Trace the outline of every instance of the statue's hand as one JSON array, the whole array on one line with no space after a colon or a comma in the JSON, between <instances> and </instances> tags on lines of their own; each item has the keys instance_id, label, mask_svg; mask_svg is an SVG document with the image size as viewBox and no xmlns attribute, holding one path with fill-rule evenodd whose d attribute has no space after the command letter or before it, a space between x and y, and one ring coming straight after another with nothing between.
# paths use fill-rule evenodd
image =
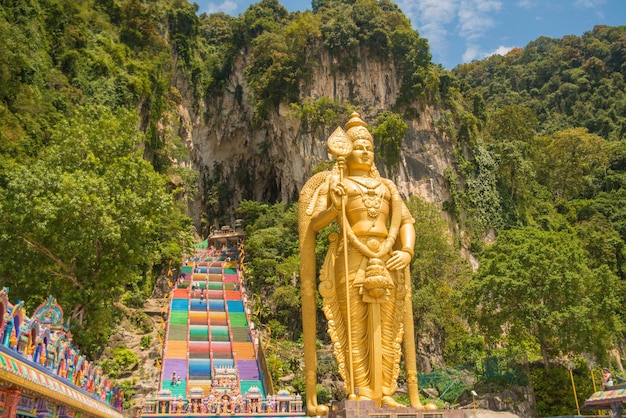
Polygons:
<instances>
[{"instance_id":1,"label":"statue's hand","mask_svg":"<svg viewBox=\"0 0 626 418\"><path fill-rule=\"evenodd\" d=\"M392 252L392 256L388 259L386 265L389 270L399 270L403 269L410 263L412 256L407 252L397 250Z\"/></svg>"},{"instance_id":2,"label":"statue's hand","mask_svg":"<svg viewBox=\"0 0 626 418\"><path fill-rule=\"evenodd\" d=\"M339 176L333 176L330 183L330 188L329 192L332 207L337 211L341 210L342 199L346 192L346 188L344 184L339 181Z\"/></svg>"},{"instance_id":3,"label":"statue's hand","mask_svg":"<svg viewBox=\"0 0 626 418\"><path fill-rule=\"evenodd\" d=\"M345 156L339 156L336 161L337 167L339 170L340 171L345 171L346 167L346 160Z\"/></svg>"}]
</instances>

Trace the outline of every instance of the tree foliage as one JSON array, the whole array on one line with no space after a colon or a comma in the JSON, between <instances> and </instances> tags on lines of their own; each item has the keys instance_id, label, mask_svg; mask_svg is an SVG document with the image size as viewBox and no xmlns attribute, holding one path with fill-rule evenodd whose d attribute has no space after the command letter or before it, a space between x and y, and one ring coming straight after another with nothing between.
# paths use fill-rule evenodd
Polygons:
<instances>
[{"instance_id":1,"label":"tree foliage","mask_svg":"<svg viewBox=\"0 0 626 418\"><path fill-rule=\"evenodd\" d=\"M514 104L523 105L531 109L537 116L543 132L547 134L574 127L581 127L608 140L620 140L625 133L624 101L625 97L623 61L619 63L619 58L623 58L623 48L626 26L611 27L598 25L581 37L571 35L560 39L541 37L531 42L524 49L515 49L505 56L496 55L484 60L459 66L454 71L468 91L478 91L494 109Z\"/></svg>"},{"instance_id":2,"label":"tree foliage","mask_svg":"<svg viewBox=\"0 0 626 418\"><path fill-rule=\"evenodd\" d=\"M606 141L601 137L589 133L583 128L576 128L558 132L551 137L539 139L539 142L545 144L539 152L540 156L540 177L556 200L574 198L591 195L601 187L594 178L604 173L608 162L608 157L605 145Z\"/></svg>"},{"instance_id":3,"label":"tree foliage","mask_svg":"<svg viewBox=\"0 0 626 418\"><path fill-rule=\"evenodd\" d=\"M401 146L408 126L402 119L401 116L390 111L383 111L376 119L375 127L372 132L379 150L379 154L382 159L387 170L397 167L399 163Z\"/></svg>"},{"instance_id":4,"label":"tree foliage","mask_svg":"<svg viewBox=\"0 0 626 418\"><path fill-rule=\"evenodd\" d=\"M104 108L85 108L80 115L57 127L48 147L41 150L38 160L16 165L6 176L6 186L1 190L0 223L3 232L0 239L3 248L13 256L0 259L0 275L16 297L28 301L28 305L36 305L52 293L66 307L73 326L79 329L89 329L89 333L76 333L75 340L93 354L104 346L116 312L110 308L127 289L137 286L145 289L147 275L163 262L164 246L173 245L178 248L167 256L181 254L184 241L179 234L190 228L189 221L180 215L171 196L165 191L165 178L155 172L137 149L143 138L136 130L136 119L132 112L120 111L113 113Z\"/></svg>"},{"instance_id":5,"label":"tree foliage","mask_svg":"<svg viewBox=\"0 0 626 418\"><path fill-rule=\"evenodd\" d=\"M518 105L509 105L492 113L489 117L485 131L489 149L496 160L499 186L504 198L510 201L516 213L514 218L525 219L525 207L532 198L531 194L535 177L534 168L530 160L530 151L538 125L537 119L533 111Z\"/></svg>"},{"instance_id":6,"label":"tree foliage","mask_svg":"<svg viewBox=\"0 0 626 418\"><path fill-rule=\"evenodd\" d=\"M547 368L551 359L570 354L594 353L602 358L613 342L605 337L616 332L616 310L619 305L616 290L617 277L604 265L592 270L587 264L587 256L577 236L569 231L545 231L529 227L503 231L493 245L484 251L479 270L465 290L470 310L477 309L474 317L492 345L503 340L515 345L537 346ZM600 312L599 305L606 308Z\"/></svg>"},{"instance_id":7,"label":"tree foliage","mask_svg":"<svg viewBox=\"0 0 626 418\"><path fill-rule=\"evenodd\" d=\"M297 224L297 211L294 205L279 204L271 205L250 201L243 201L238 210L240 215L245 219L247 236L245 247L246 255L249 261L245 265L247 286L255 296L254 313L258 322L262 324L275 324L270 326L271 333L281 338L288 335L295 341L299 338L302 329L300 312L301 302L299 288L299 266Z\"/></svg>"},{"instance_id":8,"label":"tree foliage","mask_svg":"<svg viewBox=\"0 0 626 418\"><path fill-rule=\"evenodd\" d=\"M623 316L620 307L624 303L623 234L621 202L624 182L623 145L624 138L623 97L623 67L612 58L619 53L626 27L597 26L581 37L567 36L562 39L540 38L503 56L496 56L454 68L463 99L460 103L477 118L476 130L450 129L460 125L454 114L440 123L444 129L459 140L475 137L462 152L457 153L457 171L449 171L453 213L473 236L490 236L490 228L495 232L495 242L489 246L472 246L479 258L480 268L466 289L470 310L479 312L470 318L491 345L500 344L522 348L531 357L539 355L548 363L565 356L590 353L599 361L606 361L608 349L623 346ZM483 184L480 178L496 180L490 193L473 193L473 186ZM482 204L488 195L500 206ZM483 221L479 223L470 222L477 217Z\"/></svg>"},{"instance_id":9,"label":"tree foliage","mask_svg":"<svg viewBox=\"0 0 626 418\"><path fill-rule=\"evenodd\" d=\"M459 254L457 248L458 243L454 240L440 211L434 204L426 202L414 195L406 204L415 220L416 242L414 249L415 257L411 265L411 270L413 310L417 339L423 341L435 335L440 335L439 354L452 364L462 364L478 354L467 349L467 343L471 338L469 331L458 308L462 289L470 276L470 266ZM433 366L442 366L440 363Z\"/></svg>"}]
</instances>

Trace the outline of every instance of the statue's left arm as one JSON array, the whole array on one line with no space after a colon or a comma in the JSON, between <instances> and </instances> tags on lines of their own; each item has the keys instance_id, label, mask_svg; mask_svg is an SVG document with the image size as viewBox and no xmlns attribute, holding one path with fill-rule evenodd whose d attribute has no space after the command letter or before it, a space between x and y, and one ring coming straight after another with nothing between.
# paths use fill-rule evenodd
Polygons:
<instances>
[{"instance_id":1,"label":"statue's left arm","mask_svg":"<svg viewBox=\"0 0 626 418\"><path fill-rule=\"evenodd\" d=\"M414 220L404 202L402 202L402 222L400 230L399 237L400 242L402 251L406 251L410 253L412 259L414 254L414 249L416 237L414 225Z\"/></svg>"},{"instance_id":2,"label":"statue's left arm","mask_svg":"<svg viewBox=\"0 0 626 418\"><path fill-rule=\"evenodd\" d=\"M391 270L400 270L409 266L414 254L414 247L416 239L414 225L414 220L404 202L398 199L392 202L392 204L401 204L401 222L399 232L394 247L395 251L392 252L392 256L387 262L387 267ZM399 196L398 192L394 185L390 182L388 185L390 188L393 195Z\"/></svg>"}]
</instances>

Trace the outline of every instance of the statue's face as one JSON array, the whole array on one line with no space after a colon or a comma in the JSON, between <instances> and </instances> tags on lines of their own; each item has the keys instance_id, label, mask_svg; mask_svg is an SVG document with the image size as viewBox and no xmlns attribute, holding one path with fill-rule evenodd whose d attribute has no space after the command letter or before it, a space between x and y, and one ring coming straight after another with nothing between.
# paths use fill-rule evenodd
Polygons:
<instances>
[{"instance_id":1,"label":"statue's face","mask_svg":"<svg viewBox=\"0 0 626 418\"><path fill-rule=\"evenodd\" d=\"M372 143L366 139L356 139L353 143L353 149L346 159L346 163L351 170L357 169L369 171L373 165L374 159L374 152Z\"/></svg>"}]
</instances>

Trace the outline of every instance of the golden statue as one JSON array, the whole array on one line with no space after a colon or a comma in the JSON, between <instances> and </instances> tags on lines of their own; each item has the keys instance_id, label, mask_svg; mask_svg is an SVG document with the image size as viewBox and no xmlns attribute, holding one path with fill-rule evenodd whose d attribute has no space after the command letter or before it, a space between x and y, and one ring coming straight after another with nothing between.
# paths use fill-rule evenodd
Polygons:
<instances>
[{"instance_id":1,"label":"golden statue","mask_svg":"<svg viewBox=\"0 0 626 418\"><path fill-rule=\"evenodd\" d=\"M350 399L373 400L377 406L401 407L392 397L396 390L401 358L403 351L411 407L421 408L418 392L409 268L415 242L414 221L393 182L380 176L374 164L374 146L372 136L357 113L353 113L344 130L338 127L328 140L328 148L337 159L333 170L316 174L308 180L301 192L299 202L299 221L301 264L303 329L307 411L308 415L324 415L328 413L326 405L317 405L316 386L316 281L315 244L316 232L335 221L339 224L342 234L331 233L329 249L320 272L319 289L336 360Z\"/></svg>"}]
</instances>

